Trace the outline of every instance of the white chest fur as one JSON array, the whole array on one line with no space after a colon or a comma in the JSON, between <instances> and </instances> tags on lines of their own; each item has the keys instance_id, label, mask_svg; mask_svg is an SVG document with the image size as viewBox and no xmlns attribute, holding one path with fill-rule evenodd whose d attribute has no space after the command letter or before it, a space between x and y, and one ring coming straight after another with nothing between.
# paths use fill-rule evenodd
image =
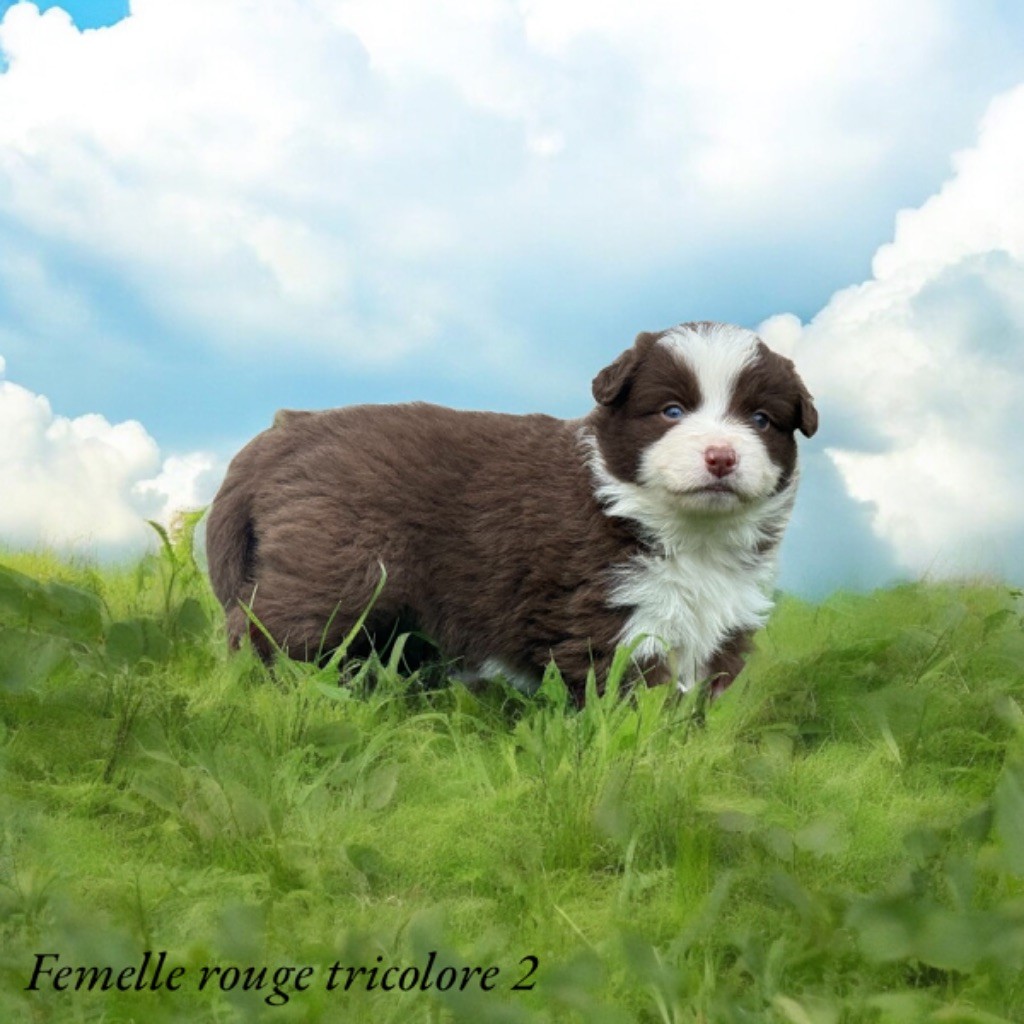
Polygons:
<instances>
[{"instance_id":1,"label":"white chest fur","mask_svg":"<svg viewBox=\"0 0 1024 1024\"><path fill-rule=\"evenodd\" d=\"M596 494L606 514L636 522L650 549L611 569L610 604L630 610L619 639L624 645L636 644L634 657L666 659L682 690L707 676L708 661L732 633L760 628L769 614L776 567L775 544L790 516L796 492L797 474L782 491L727 515L682 514L673 495L652 486L623 482L609 473L595 444L588 438L589 460L597 484Z\"/></svg>"},{"instance_id":2,"label":"white chest fur","mask_svg":"<svg viewBox=\"0 0 1024 1024\"><path fill-rule=\"evenodd\" d=\"M721 551L699 549L671 554L641 554L614 570L611 604L632 609L619 638L623 644L636 644L635 658L666 658L682 690L707 676L709 660L727 637L738 630L752 630L762 626L771 607L770 590L774 574L774 562L765 558L757 566L743 565L740 559L723 558Z\"/></svg>"}]
</instances>

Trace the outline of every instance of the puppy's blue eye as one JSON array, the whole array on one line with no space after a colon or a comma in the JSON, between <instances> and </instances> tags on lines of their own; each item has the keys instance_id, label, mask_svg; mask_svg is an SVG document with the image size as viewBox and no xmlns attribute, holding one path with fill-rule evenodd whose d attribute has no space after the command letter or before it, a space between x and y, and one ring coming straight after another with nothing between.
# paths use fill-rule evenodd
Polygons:
<instances>
[{"instance_id":1,"label":"puppy's blue eye","mask_svg":"<svg viewBox=\"0 0 1024 1024\"><path fill-rule=\"evenodd\" d=\"M682 419L684 415L684 411L680 405L672 404L665 407L662 411L662 416L666 419L673 421L676 421Z\"/></svg>"},{"instance_id":2,"label":"puppy's blue eye","mask_svg":"<svg viewBox=\"0 0 1024 1024\"><path fill-rule=\"evenodd\" d=\"M757 430L764 431L771 425L771 421L768 415L762 411L758 411L752 415L751 420Z\"/></svg>"}]
</instances>

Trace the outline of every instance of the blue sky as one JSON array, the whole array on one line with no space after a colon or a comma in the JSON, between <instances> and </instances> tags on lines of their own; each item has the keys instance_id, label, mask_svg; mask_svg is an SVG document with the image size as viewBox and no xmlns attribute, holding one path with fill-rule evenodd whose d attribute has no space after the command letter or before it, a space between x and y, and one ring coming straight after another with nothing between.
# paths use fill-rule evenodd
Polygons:
<instances>
[{"instance_id":1,"label":"blue sky","mask_svg":"<svg viewBox=\"0 0 1024 1024\"><path fill-rule=\"evenodd\" d=\"M577 416L590 407L589 380L638 333L690 319L721 319L756 328L795 357L822 408L822 432L805 446L804 489L784 557L782 584L810 593L927 572L998 571L1024 551L1015 456L999 467L985 460L1013 421L1024 315L1012 298L1024 244L1014 180L1022 179L1019 83L1024 82L1024 16L1014 3L858 2L693 5L647 0L626 4L473 0L428 8L407 0L173 2L16 4L0 6L0 347L7 387L0 395L0 467L19 490L0 517L0 537L119 550L140 542L142 516L208 497L227 458L281 408L420 398L457 406ZM964 385L999 391L964 402L944 388L950 362L962 363Z\"/></svg>"},{"instance_id":2,"label":"blue sky","mask_svg":"<svg viewBox=\"0 0 1024 1024\"><path fill-rule=\"evenodd\" d=\"M129 5L127 0L65 0L61 4L52 0L40 0L36 5L42 11L55 7L61 7L71 16L76 26L82 29L105 27L117 23L129 14ZM0 0L0 17L10 8L19 0Z\"/></svg>"}]
</instances>

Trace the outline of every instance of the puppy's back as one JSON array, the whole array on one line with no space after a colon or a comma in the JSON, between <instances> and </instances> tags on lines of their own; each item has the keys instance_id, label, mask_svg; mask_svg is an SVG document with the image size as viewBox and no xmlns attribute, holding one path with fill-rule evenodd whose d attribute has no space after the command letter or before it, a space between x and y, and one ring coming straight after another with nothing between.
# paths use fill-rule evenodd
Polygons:
<instances>
[{"instance_id":1,"label":"puppy's back","mask_svg":"<svg viewBox=\"0 0 1024 1024\"><path fill-rule=\"evenodd\" d=\"M378 603L381 616L399 617L411 606L447 607L444 588L461 590L466 584L458 565L473 565L473 573L508 545L502 565L513 567L523 556L523 509L557 524L559 502L551 490L577 487L580 481L566 479L566 468L579 469L572 426L552 417L463 412L416 403L396 406L358 406L316 413L278 413L274 427L257 436L234 458L210 512L207 537L211 582L227 613L229 636L235 646L249 625L239 602L250 604L278 642L309 644L323 633L326 620L337 609L338 630L344 632L371 597L383 562L390 573L385 595Z\"/></svg>"}]
</instances>

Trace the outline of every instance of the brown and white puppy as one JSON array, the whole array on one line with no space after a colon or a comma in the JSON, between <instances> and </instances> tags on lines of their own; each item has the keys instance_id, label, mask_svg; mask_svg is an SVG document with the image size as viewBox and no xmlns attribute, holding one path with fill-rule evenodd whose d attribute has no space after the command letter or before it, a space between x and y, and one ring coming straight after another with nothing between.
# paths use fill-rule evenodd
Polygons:
<instances>
[{"instance_id":1,"label":"brown and white puppy","mask_svg":"<svg viewBox=\"0 0 1024 1024\"><path fill-rule=\"evenodd\" d=\"M593 380L596 408L582 420L457 411L425 404L351 407L317 413L286 412L234 458L208 517L207 546L212 586L226 610L230 643L236 647L247 634L265 658L271 647L240 607L248 604L273 639L294 657L313 658L337 646L369 603L384 565L388 579L366 622L366 643L383 644L399 631L424 633L465 677L502 674L521 686L535 685L553 658L579 702L591 666L601 683L618 644L635 644L636 674L651 682L675 681L683 689L710 677L720 690L739 673L748 636L763 623L769 609L777 549L794 503L798 476L795 432L815 433L818 413L792 362L770 351L752 332L728 325L692 322L657 334L646 333Z\"/></svg>"}]
</instances>

